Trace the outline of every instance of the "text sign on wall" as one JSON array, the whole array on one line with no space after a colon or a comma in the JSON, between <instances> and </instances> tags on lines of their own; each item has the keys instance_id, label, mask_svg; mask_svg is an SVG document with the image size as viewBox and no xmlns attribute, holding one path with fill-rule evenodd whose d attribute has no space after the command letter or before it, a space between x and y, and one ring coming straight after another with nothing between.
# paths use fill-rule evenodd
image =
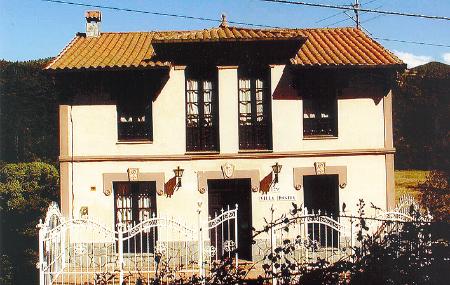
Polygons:
<instances>
[{"instance_id":1,"label":"text sign on wall","mask_svg":"<svg viewBox=\"0 0 450 285\"><path fill-rule=\"evenodd\" d=\"M281 201L279 202L286 201L294 201L296 200L295 195L282 195L278 194L280 195L263 195L259 197L259 201L262 202L270 202Z\"/></svg>"}]
</instances>

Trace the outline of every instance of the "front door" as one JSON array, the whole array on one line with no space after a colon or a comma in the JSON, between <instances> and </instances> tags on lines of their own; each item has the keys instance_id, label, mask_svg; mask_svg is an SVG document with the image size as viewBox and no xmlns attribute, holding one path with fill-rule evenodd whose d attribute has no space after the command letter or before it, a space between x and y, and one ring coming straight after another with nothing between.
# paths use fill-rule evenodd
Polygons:
<instances>
[{"instance_id":1,"label":"front door","mask_svg":"<svg viewBox=\"0 0 450 285\"><path fill-rule=\"evenodd\" d=\"M336 219L339 213L339 196L338 175L314 175L310 176L304 176L304 204L310 213L310 212L325 214ZM310 238L314 240L319 241L322 246L326 244L329 246L332 244L336 247L338 239L338 233L327 226L317 223L309 224L308 229Z\"/></svg>"},{"instance_id":2,"label":"front door","mask_svg":"<svg viewBox=\"0 0 450 285\"><path fill-rule=\"evenodd\" d=\"M238 205L238 253L240 259L251 260L251 238L252 234L251 197L251 183L250 179L218 179L216 180L208 180L208 208L210 217L213 218L221 213L222 209L226 211L228 206L232 209L234 209L236 204ZM228 231L228 227L221 228L220 227L218 237L224 236L224 240L220 241L220 237L217 243L215 238L211 238L211 242L218 250L220 258L223 251L222 248L223 243L228 237L229 233L234 241L234 225L232 225Z\"/></svg>"},{"instance_id":3,"label":"front door","mask_svg":"<svg viewBox=\"0 0 450 285\"><path fill-rule=\"evenodd\" d=\"M130 229L134 226L142 222L151 218L153 214L156 214L156 182L113 182L115 206L115 223L117 224L122 223L124 232ZM156 228L152 228L150 231L139 233L136 237L124 242L124 251L127 252L152 252L154 245L151 241L152 241L157 237Z\"/></svg>"}]
</instances>

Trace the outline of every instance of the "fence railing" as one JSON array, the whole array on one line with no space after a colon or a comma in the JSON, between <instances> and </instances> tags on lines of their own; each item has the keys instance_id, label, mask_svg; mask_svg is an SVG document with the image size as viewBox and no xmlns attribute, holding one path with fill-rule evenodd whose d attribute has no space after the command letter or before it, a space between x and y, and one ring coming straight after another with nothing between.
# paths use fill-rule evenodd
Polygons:
<instances>
[{"instance_id":1,"label":"fence railing","mask_svg":"<svg viewBox=\"0 0 450 285\"><path fill-rule=\"evenodd\" d=\"M192 225L178 218L159 215L127 228L120 224L108 227L97 221L90 219L64 219L55 202L49 206L45 220L39 222L39 257L40 285L65 284L147 284L156 279L166 282L179 278L196 275L201 277L209 275L214 264L225 258L231 258L236 269L239 265L238 210L237 204L234 208L228 207L206 220L202 220L203 215L200 202L197 210L198 218L197 225ZM357 229L361 222L361 217L344 214L334 216L304 208L298 210L287 222L285 218L269 221L267 227L253 235L254 244L252 250L253 262L263 261L270 254L282 254L283 258L306 264L322 259L332 263L352 256L354 249L358 246ZM368 234L392 229L401 231L401 223L414 220L405 209L418 206L414 201L406 199L400 200L399 207L389 212L378 211L377 215L367 219ZM294 249L285 254L276 250L288 244ZM429 216L424 217L429 220Z\"/></svg>"},{"instance_id":2,"label":"fence railing","mask_svg":"<svg viewBox=\"0 0 450 285\"><path fill-rule=\"evenodd\" d=\"M65 220L55 202L49 206L45 220L39 222L39 261L40 285L61 284L140 284L144 281L147 285L152 280L157 279L167 282L175 278L194 275L204 276L210 272L213 263L227 255L231 258L231 251L237 247L237 205L233 210L229 207L213 218L206 221L201 220L201 209L198 210L199 222L196 228L179 219L168 216L156 216L126 229L123 224L118 224L111 228L91 219L75 219ZM234 252L234 265L238 265L238 255Z\"/></svg>"}]
</instances>

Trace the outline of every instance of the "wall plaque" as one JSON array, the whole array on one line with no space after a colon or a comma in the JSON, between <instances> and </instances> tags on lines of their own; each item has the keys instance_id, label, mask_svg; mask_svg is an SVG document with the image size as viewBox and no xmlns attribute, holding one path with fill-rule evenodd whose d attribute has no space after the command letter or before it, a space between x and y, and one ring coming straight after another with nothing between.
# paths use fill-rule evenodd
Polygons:
<instances>
[{"instance_id":1,"label":"wall plaque","mask_svg":"<svg viewBox=\"0 0 450 285\"><path fill-rule=\"evenodd\" d=\"M227 178L231 178L233 175L235 167L234 165L227 162L228 163L223 164L221 167L223 174L224 177Z\"/></svg>"},{"instance_id":2,"label":"wall plaque","mask_svg":"<svg viewBox=\"0 0 450 285\"><path fill-rule=\"evenodd\" d=\"M325 162L315 162L314 165L315 170L316 174L316 175L320 175L325 174L326 168Z\"/></svg>"},{"instance_id":3,"label":"wall plaque","mask_svg":"<svg viewBox=\"0 0 450 285\"><path fill-rule=\"evenodd\" d=\"M130 168L127 170L128 174L129 181L138 181L139 177L138 179L139 173L139 169L137 168Z\"/></svg>"}]
</instances>

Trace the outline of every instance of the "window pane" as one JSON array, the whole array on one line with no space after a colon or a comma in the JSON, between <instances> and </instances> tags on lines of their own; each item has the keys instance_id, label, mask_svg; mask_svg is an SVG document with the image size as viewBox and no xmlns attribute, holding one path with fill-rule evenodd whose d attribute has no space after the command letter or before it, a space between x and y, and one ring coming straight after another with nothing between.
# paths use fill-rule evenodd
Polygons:
<instances>
[{"instance_id":1,"label":"window pane","mask_svg":"<svg viewBox=\"0 0 450 285\"><path fill-rule=\"evenodd\" d=\"M240 70L239 77L239 143L240 149L270 149L271 130L270 129L270 108L269 91L266 77L261 75L267 72L254 71L248 70Z\"/></svg>"},{"instance_id":2,"label":"window pane","mask_svg":"<svg viewBox=\"0 0 450 285\"><path fill-rule=\"evenodd\" d=\"M303 99L303 119L304 135L308 136L319 135L337 135L337 116L336 112L337 108L337 103L336 90L329 88L319 88Z\"/></svg>"},{"instance_id":3,"label":"window pane","mask_svg":"<svg viewBox=\"0 0 450 285\"><path fill-rule=\"evenodd\" d=\"M187 69L186 72L187 81L186 86L186 119L186 147L187 151L198 151L217 150L218 146L217 112L215 84L213 71L203 72L196 70Z\"/></svg>"}]
</instances>

